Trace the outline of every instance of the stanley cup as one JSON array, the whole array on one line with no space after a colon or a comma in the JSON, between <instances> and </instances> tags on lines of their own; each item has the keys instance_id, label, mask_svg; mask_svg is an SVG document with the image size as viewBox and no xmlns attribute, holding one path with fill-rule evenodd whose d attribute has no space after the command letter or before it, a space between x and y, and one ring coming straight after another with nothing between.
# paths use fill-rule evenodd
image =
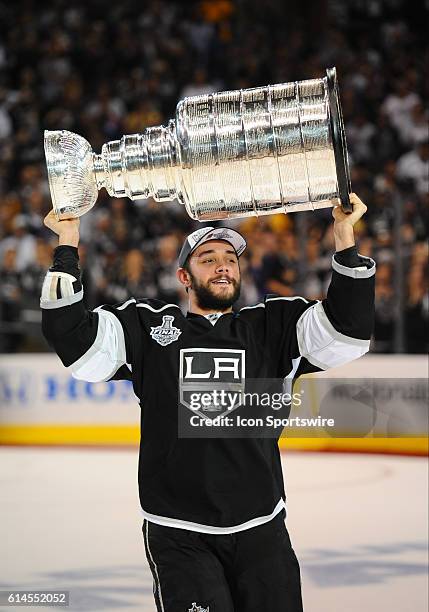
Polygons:
<instances>
[{"instance_id":1,"label":"stanley cup","mask_svg":"<svg viewBox=\"0 0 429 612\"><path fill-rule=\"evenodd\" d=\"M98 190L104 187L111 196L144 199L151 197L158 202L177 199L193 219L204 221L324 208L341 203L344 212L352 211L349 196L351 189L345 137L335 68L330 68L325 78L189 97L178 103L175 117L167 125L148 128L139 134L125 135L120 139L104 144L100 155L94 154L86 139L67 131L45 131L45 150L53 207L58 219L79 217L93 207L98 197Z\"/></svg>"}]
</instances>

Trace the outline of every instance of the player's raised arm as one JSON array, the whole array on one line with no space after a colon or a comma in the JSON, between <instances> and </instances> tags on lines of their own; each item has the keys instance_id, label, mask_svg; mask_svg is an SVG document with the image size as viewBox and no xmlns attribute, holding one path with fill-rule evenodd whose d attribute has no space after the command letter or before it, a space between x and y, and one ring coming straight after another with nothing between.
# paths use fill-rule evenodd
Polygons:
<instances>
[{"instance_id":1,"label":"player's raised arm","mask_svg":"<svg viewBox=\"0 0 429 612\"><path fill-rule=\"evenodd\" d=\"M374 323L375 276L376 264L372 258L360 255L355 244L353 227L366 211L368 207L352 192L350 199L353 205L353 212L347 216L339 206L333 209L335 246L336 251L332 258L332 276L326 298L316 303L303 313L297 323L297 337L300 355L313 365L323 370L343 364L355 359L368 352Z\"/></svg>"},{"instance_id":2,"label":"player's raised arm","mask_svg":"<svg viewBox=\"0 0 429 612\"><path fill-rule=\"evenodd\" d=\"M372 258L360 255L355 244L353 226L368 209L355 194L351 194L350 199L354 206L353 213L346 215L339 207L333 208L335 244L336 251L332 258L332 276L326 297L322 300L308 300L304 297L296 296L287 298L271 295L266 296L265 305L269 316L270 340L272 353L278 365L278 376L295 378L302 374L327 369L348 363L368 352L374 322L375 274L376 264Z\"/></svg>"},{"instance_id":3,"label":"player's raised arm","mask_svg":"<svg viewBox=\"0 0 429 612\"><path fill-rule=\"evenodd\" d=\"M83 302L83 290L79 265L78 247L79 241L79 219L57 221L52 210L45 218L44 224L58 235L59 243L54 252L54 261L47 273L43 285L40 303L42 311L42 328L44 336L60 358L63 364L70 369L74 377L92 382L96 382L113 378L129 378L130 371L124 364L128 363L125 337L123 328L119 320L110 312L104 310L88 311Z\"/></svg>"}]
</instances>

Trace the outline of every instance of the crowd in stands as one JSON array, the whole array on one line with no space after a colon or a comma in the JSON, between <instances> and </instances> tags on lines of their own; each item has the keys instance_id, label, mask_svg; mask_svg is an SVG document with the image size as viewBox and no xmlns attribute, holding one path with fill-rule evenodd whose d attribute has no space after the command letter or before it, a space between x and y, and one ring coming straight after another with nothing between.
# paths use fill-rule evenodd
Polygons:
<instances>
[{"instance_id":1,"label":"crowd in stands","mask_svg":"<svg viewBox=\"0 0 429 612\"><path fill-rule=\"evenodd\" d=\"M369 208L355 229L359 251L376 259L376 321L371 351L420 353L428 351L428 174L429 160L425 25L425 2L400 0L323 0L317 3L245 0L206 0L198 2L151 0L114 3L53 0L47 4L25 0L18 3L0 3L0 352L49 350L40 333L39 300L42 280L51 261L56 238L42 223L51 206L43 149L43 129L67 129L84 136L98 153L103 143L163 123L174 116L176 103L185 96L324 76L326 67L337 66L354 190ZM87 306L125 301L128 297L155 297L186 306L186 295L176 282L177 255L185 235L198 226L178 202L166 203L111 198L103 189L94 208L81 218L80 256ZM234 225L245 234L249 246L242 258L243 287L239 306L256 302L266 293L322 299L329 283L334 245L331 208L318 211L238 220Z\"/></svg>"}]
</instances>

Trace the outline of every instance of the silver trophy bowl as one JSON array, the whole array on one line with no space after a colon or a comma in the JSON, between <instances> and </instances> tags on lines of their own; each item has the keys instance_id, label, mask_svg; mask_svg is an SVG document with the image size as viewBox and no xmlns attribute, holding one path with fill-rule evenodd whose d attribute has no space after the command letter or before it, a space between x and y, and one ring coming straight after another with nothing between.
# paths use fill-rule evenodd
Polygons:
<instances>
[{"instance_id":1,"label":"silver trophy bowl","mask_svg":"<svg viewBox=\"0 0 429 612\"><path fill-rule=\"evenodd\" d=\"M100 155L94 154L86 139L67 131L45 131L45 152L53 207L58 219L78 217L88 211L96 202L99 190L103 187L114 197L128 197L133 200L151 197L160 202L177 199L194 219L204 221L324 208L340 203L344 212L352 212L349 196L351 189L346 144L335 68L330 68L324 78L234 91L228 91L186 98L177 105L176 116L165 126L147 128L141 134L125 135L121 139L104 144Z\"/></svg>"}]
</instances>

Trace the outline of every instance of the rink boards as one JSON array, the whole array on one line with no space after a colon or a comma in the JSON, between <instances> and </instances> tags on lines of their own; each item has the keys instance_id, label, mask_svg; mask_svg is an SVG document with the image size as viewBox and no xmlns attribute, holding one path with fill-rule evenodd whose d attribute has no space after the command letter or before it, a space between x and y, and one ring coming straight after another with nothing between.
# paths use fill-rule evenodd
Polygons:
<instances>
[{"instance_id":1,"label":"rink boards","mask_svg":"<svg viewBox=\"0 0 429 612\"><path fill-rule=\"evenodd\" d=\"M47 445L132 447L138 445L140 432L139 424L140 408L129 381L116 381L97 383L89 383L74 379L54 354L31 354L27 355L0 355L0 445ZM287 436L280 438L279 445L281 449L313 451L328 451L375 452L402 454L425 455L428 451L427 433L422 426L420 431L413 431L412 436L400 431L398 436L385 437L369 435L361 436L333 437L319 433L291 430ZM413 379L421 381L427 377L427 360L425 355L373 355L369 354L354 362L321 375L325 376L360 380L389 379L402 379L407 375L407 386L413 388ZM314 386L315 404L319 387ZM412 408L410 403L405 411Z\"/></svg>"}]
</instances>

